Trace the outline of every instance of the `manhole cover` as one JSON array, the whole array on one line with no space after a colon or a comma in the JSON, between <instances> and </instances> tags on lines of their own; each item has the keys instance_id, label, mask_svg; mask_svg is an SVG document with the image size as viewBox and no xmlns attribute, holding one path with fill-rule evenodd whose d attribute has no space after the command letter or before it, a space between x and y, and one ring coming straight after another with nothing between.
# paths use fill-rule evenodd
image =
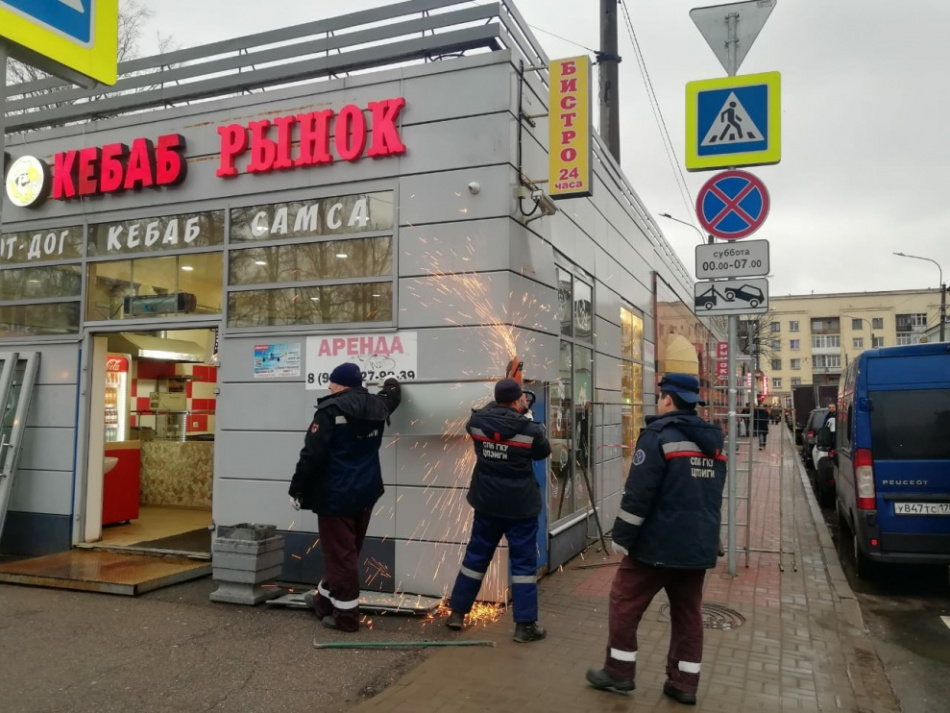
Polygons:
<instances>
[{"instance_id":1,"label":"manhole cover","mask_svg":"<svg viewBox=\"0 0 950 713\"><path fill-rule=\"evenodd\" d=\"M702 611L704 628L711 629L728 630L738 628L746 621L744 616L737 611L719 604L703 602L702 607ZM660 609L660 616L665 620L669 621L669 603L664 603Z\"/></svg>"}]
</instances>

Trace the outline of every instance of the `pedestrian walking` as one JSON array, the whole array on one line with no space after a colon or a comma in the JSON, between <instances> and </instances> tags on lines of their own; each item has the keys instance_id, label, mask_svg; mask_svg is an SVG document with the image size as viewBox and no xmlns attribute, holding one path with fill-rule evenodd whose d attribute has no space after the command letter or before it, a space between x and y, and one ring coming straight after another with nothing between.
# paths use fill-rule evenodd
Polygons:
<instances>
[{"instance_id":1,"label":"pedestrian walking","mask_svg":"<svg viewBox=\"0 0 950 713\"><path fill-rule=\"evenodd\" d=\"M520 644L544 639L547 631L538 624L537 551L538 516L543 506L541 491L533 470L532 461L543 460L551 454L551 448L542 428L527 415L530 409L528 395L515 379L505 378L495 384L494 401L472 412L465 429L472 437L476 458L467 500L474 510L471 535L449 602L451 612L446 624L451 629L462 630L466 616L471 610L500 539L504 535L508 540L515 628L513 639Z\"/></svg>"},{"instance_id":2,"label":"pedestrian walking","mask_svg":"<svg viewBox=\"0 0 950 713\"><path fill-rule=\"evenodd\" d=\"M759 450L763 450L766 446L769 429L769 412L761 402L754 410L753 415L753 432L758 438Z\"/></svg>"},{"instance_id":3,"label":"pedestrian walking","mask_svg":"<svg viewBox=\"0 0 950 713\"><path fill-rule=\"evenodd\" d=\"M614 551L623 555L610 594L608 642L604 667L587 671L587 680L594 688L621 693L634 691L638 646L637 631L642 615L661 588L669 598L671 627L664 694L681 703L694 705L700 677L703 643L702 593L705 570L714 567L719 553L720 513L726 470L722 431L696 414L695 405L701 404L699 380L693 375L670 372L660 381L656 415L647 417L647 426L639 436L612 535Z\"/></svg>"},{"instance_id":4,"label":"pedestrian walking","mask_svg":"<svg viewBox=\"0 0 950 713\"><path fill-rule=\"evenodd\" d=\"M358 364L346 362L331 371L328 396L320 398L289 488L294 507L309 509L317 514L324 569L324 574L315 591L307 592L304 598L325 627L355 633L359 627L359 593L360 589L359 556L372 513L372 508L384 491L378 454L385 425L401 401L401 387L395 379L387 378L378 394L371 394L362 386L362 375Z\"/></svg>"}]
</instances>

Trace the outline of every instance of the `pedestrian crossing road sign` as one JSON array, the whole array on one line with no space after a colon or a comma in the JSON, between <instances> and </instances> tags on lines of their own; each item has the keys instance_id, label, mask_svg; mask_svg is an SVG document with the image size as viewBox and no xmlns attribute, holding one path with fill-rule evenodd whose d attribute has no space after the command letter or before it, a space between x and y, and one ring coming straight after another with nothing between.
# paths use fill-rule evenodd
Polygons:
<instances>
[{"instance_id":1,"label":"pedestrian crossing road sign","mask_svg":"<svg viewBox=\"0 0 950 713\"><path fill-rule=\"evenodd\" d=\"M0 0L0 41L9 40L11 44L11 55L15 58L66 79L86 84L85 78L108 84L115 84L117 75L118 0Z\"/></svg>"},{"instance_id":2,"label":"pedestrian crossing road sign","mask_svg":"<svg viewBox=\"0 0 950 713\"><path fill-rule=\"evenodd\" d=\"M741 166L750 166L779 163L781 159L780 73L775 72L697 81L688 83L686 93L686 167L689 172Z\"/></svg>"}]
</instances>

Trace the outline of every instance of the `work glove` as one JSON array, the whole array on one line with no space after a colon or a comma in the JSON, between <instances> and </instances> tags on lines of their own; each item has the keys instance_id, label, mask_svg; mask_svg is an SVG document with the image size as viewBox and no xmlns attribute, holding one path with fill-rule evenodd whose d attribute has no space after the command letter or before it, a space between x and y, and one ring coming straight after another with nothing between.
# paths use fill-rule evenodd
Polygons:
<instances>
[{"instance_id":1,"label":"work glove","mask_svg":"<svg viewBox=\"0 0 950 713\"><path fill-rule=\"evenodd\" d=\"M294 497L292 496L290 497L291 503L291 505L294 510L299 511L300 507L300 501L298 497Z\"/></svg>"},{"instance_id":2,"label":"work glove","mask_svg":"<svg viewBox=\"0 0 950 713\"><path fill-rule=\"evenodd\" d=\"M629 554L628 550L616 542L611 541L611 549L613 553L619 555L628 556Z\"/></svg>"}]
</instances>

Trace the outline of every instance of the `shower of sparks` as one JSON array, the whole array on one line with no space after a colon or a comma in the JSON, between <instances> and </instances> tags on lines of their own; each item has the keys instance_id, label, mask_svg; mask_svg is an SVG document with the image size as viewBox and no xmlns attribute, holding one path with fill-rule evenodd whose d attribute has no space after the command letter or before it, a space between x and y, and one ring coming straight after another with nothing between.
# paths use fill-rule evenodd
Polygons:
<instances>
[{"instance_id":1,"label":"shower of sparks","mask_svg":"<svg viewBox=\"0 0 950 713\"><path fill-rule=\"evenodd\" d=\"M378 577L391 580L392 576L388 571L388 566L374 558L370 557L365 559L363 563L364 567L370 569L371 573L366 577L365 584L370 587Z\"/></svg>"},{"instance_id":2,"label":"shower of sparks","mask_svg":"<svg viewBox=\"0 0 950 713\"><path fill-rule=\"evenodd\" d=\"M488 624L496 622L505 612L507 608L505 605L486 602L475 602L471 610L465 619L465 623L469 626L485 626ZM447 618L450 614L451 610L448 605L447 599L443 599L438 608L432 612L428 614L426 618L431 620Z\"/></svg>"}]
</instances>

